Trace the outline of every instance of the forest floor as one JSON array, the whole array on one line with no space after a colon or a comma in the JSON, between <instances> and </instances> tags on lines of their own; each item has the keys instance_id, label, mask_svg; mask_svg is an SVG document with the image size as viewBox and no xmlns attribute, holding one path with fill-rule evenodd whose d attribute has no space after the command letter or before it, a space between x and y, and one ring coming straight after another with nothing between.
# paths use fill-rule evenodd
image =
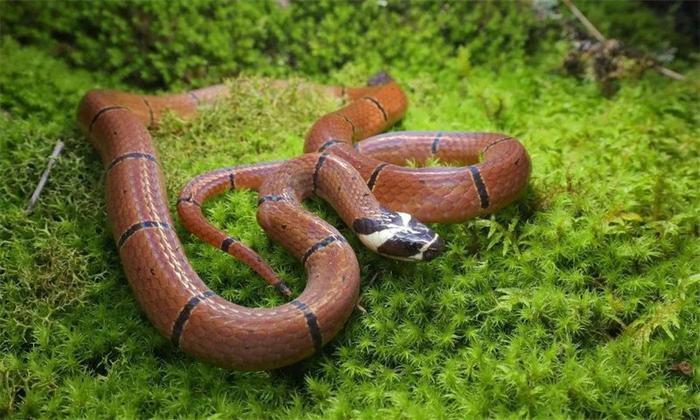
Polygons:
<instances>
[{"instance_id":1,"label":"forest floor","mask_svg":"<svg viewBox=\"0 0 700 420\"><path fill-rule=\"evenodd\" d=\"M465 53L446 58L440 72L388 68L409 94L410 110L395 130L501 131L518 137L529 150L533 169L528 191L518 201L492 216L434 227L447 243L445 255L431 262L416 265L390 261L366 251L326 204L312 198L309 207L340 228L358 254L363 282L360 296L367 313L355 312L339 335L318 354L292 367L274 372L230 372L199 362L177 350L153 328L136 303L122 271L105 213L103 166L75 125L75 108L86 90L114 82L109 75L73 67L46 51L5 37L0 45L0 133L0 366L0 416L255 417L393 417L591 416L700 417L700 210L699 69L686 70L686 80L676 81L649 70L619 79L612 94L590 79L572 77L560 68L567 49L561 44L529 61L506 61L497 69L470 64ZM263 78L251 75L228 80L234 95L191 121L170 117L154 132L173 208L180 188L193 176L218 167L288 158L301 154L303 137L315 118L340 106L336 100L288 90L272 90ZM285 301L248 268L178 228L189 259L210 287L228 300L253 306L272 306ZM264 234L255 222L256 193L235 191L208 202L204 211L216 224L259 251L298 294L305 282L302 267ZM326 75L325 83L359 84L378 69L375 63L357 59ZM24 210L56 140L67 144L33 213Z\"/></svg>"}]
</instances>

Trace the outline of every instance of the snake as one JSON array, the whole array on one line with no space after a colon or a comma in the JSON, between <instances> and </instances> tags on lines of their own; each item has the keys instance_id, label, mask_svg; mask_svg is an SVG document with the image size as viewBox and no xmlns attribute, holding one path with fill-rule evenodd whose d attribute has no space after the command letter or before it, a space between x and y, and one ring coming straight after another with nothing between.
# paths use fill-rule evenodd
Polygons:
<instances>
[{"instance_id":1,"label":"snake","mask_svg":"<svg viewBox=\"0 0 700 420\"><path fill-rule=\"evenodd\" d=\"M230 93L225 83L176 94L144 95L112 90L89 90L78 105L78 125L99 156L105 168L107 214L122 266L135 298L155 328L175 346L195 358L225 368L237 370L271 370L294 364L320 351L340 331L358 304L360 285L360 268L355 252L338 229L302 207L302 202L313 194L328 202L365 247L386 257L409 261L427 261L439 256L447 248L444 240L425 223L453 223L489 214L513 202L526 189L532 165L525 147L514 137L498 133L435 131L384 132L404 116L409 102L401 86L386 73L381 71L360 87L318 86L323 93L345 100L343 107L316 119L305 138L303 155L288 160L240 165L212 170L194 178L183 189L175 203L181 224L194 235L243 262L284 295L293 297L290 289L255 251L209 222L201 210L205 200L231 190L250 189L258 192L257 220L265 232L303 265L307 278L305 289L296 297L275 307L247 307L228 301L209 289L188 261L174 226L159 159L150 132L168 111L186 119ZM428 166L436 160L449 166ZM272 81L273 86L285 87L285 82Z\"/></svg>"}]
</instances>

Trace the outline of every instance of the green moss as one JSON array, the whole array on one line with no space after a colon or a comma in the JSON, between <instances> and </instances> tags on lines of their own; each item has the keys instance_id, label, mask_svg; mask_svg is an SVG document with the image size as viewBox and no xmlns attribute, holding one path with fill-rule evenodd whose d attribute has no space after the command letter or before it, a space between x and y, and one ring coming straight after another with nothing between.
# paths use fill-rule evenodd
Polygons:
<instances>
[{"instance_id":1,"label":"green moss","mask_svg":"<svg viewBox=\"0 0 700 420\"><path fill-rule=\"evenodd\" d=\"M526 3L412 2L336 2L327 0L319 2L294 2L283 8L275 0L223 2L212 0L188 2L118 0L93 7L91 2L11 2L0 3L4 8L3 18L9 30L19 40L39 44L65 57L76 66L107 72L117 79L149 87L179 87L216 81L251 69L258 73L277 75L292 71L319 77L359 58L373 66L385 65L426 70L439 70L445 58L459 48L469 53L472 59L480 63L488 62L496 66L515 55L522 58L529 52L522 48L536 36L541 25L535 20ZM387 28L392 28L390 37L385 33Z\"/></svg>"},{"instance_id":2,"label":"green moss","mask_svg":"<svg viewBox=\"0 0 700 420\"><path fill-rule=\"evenodd\" d=\"M328 36L291 69L270 69L279 54L257 55L240 65L264 73L305 71L333 82L358 83L384 63L408 91L412 108L399 126L407 129L496 130L519 136L532 154L533 174L526 196L492 217L435 227L449 243L445 256L425 265L393 263L363 250L347 228L340 227L355 248L362 267L362 304L369 313L356 313L336 339L317 356L280 372L229 372L202 364L183 354L156 333L136 304L121 270L104 211L102 167L74 124L76 102L87 89L137 79L137 85L183 83L185 68L158 66L176 56L216 62L194 34L192 44L159 47L139 57L139 43L117 31L113 43L104 37L118 20L99 27L99 43L71 40L70 66L37 47L22 47L8 37L0 42L0 158L0 397L0 416L135 417L213 416L230 417L419 417L572 416L698 417L700 402L699 290L700 256L700 148L698 144L699 70L687 71L687 81L677 82L649 72L622 77L617 93L606 99L592 82L567 77L559 69L567 48L566 42L533 42L533 34L553 36L547 24L517 27L533 18L516 14L520 5L470 5L461 20L437 13L439 6L426 5L426 14L393 2L384 14L375 3L361 6L383 26L400 18L415 22L380 40L352 7L330 4L296 6L277 12L286 17L290 38L301 39L316 22L324 25L341 18L353 24ZM170 117L156 134L171 200L190 176L216 167L291 157L300 153L302 137L314 118L338 106L336 101L289 90L273 91L257 76L231 80L235 96L189 123ZM180 230L188 256L211 287L227 298L252 305L272 305L283 301L248 269ZM303 272L298 263L269 241L254 221L255 194L238 191L207 203L206 212L215 223L259 250L298 292L304 286ZM22 212L57 138L67 144L33 215ZM105 71L96 71L105 55L95 45L130 46L133 67L109 74L124 62L105 60ZM53 50L57 36L45 27L27 28L15 35ZM326 204L312 199L308 206L339 227L341 222ZM37 20L63 26L61 15L47 3ZM262 16L264 11L244 3L223 16ZM189 6L180 4L153 13L163 20ZM365 42L384 42L378 52L356 55ZM236 32L257 34L260 29L243 18ZM595 21L604 29L623 17L598 15ZM481 20L484 13L501 14L508 26ZM227 41L231 30L212 24L212 33ZM229 71L218 70L191 80L204 81ZM687 375L677 365L687 361L695 370ZM286 58L302 43L285 44ZM647 30L666 35L664 22ZM435 15L441 20L435 29L426 22ZM487 38L501 27L504 38ZM158 8L140 2L134 10ZM30 3L12 10L38 8ZM644 14L649 25L659 22Z\"/></svg>"},{"instance_id":3,"label":"green moss","mask_svg":"<svg viewBox=\"0 0 700 420\"><path fill-rule=\"evenodd\" d=\"M506 2L426 1L365 1L341 2L326 0L315 2L291 2L284 8L277 0L221 2L216 0L180 1L153 0L149 1L114 0L95 7L91 1L76 1L32 2L2 1L0 7L5 31L24 43L38 44L78 67L108 73L113 79L148 88L179 88L210 83L248 71L269 75L295 73L322 78L349 63L360 61L374 68L384 66L434 74L442 69L448 58L458 53L459 59L454 63L461 72L468 72L472 65L487 66L493 69L515 60L529 61L561 40L560 23L573 21L569 12L548 0L532 1L543 16L560 16L560 20L537 17L530 1ZM604 33L659 58L690 57L697 53L696 33L679 33L672 14L655 15L631 2L583 2L579 6L597 22ZM652 31L634 29L652 27Z\"/></svg>"}]
</instances>

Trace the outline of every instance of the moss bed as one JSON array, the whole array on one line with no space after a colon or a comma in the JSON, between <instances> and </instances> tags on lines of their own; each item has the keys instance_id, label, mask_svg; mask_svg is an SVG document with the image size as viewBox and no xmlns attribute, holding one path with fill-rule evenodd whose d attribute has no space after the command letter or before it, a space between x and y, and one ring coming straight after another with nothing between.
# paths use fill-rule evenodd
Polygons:
<instances>
[{"instance_id":1,"label":"moss bed","mask_svg":"<svg viewBox=\"0 0 700 420\"><path fill-rule=\"evenodd\" d=\"M700 417L700 75L697 51L673 30L674 18L630 3L581 3L580 8L608 34L652 53L670 42L680 48L673 66L687 77L679 82L626 61L612 81L596 78L584 59L578 78L566 72L562 64L572 48L566 27L576 24L555 2L473 3L372 3L232 3L111 3L90 10L85 3L1 3L0 60L0 310L0 417L387 417L396 418L497 417ZM407 117L394 129L500 131L520 137L532 157L533 171L528 191L520 200L494 215L457 224L434 226L449 244L444 256L424 265L392 262L366 251L326 204L310 199L308 206L341 229L357 252L362 272L362 304L368 313L356 312L338 336L321 353L297 365L274 372L232 372L208 366L181 353L155 331L136 304L121 269L105 213L102 165L75 125L75 109L82 94L96 86L156 92L203 85L228 76L234 95L188 122L170 115L155 133L172 203L188 178L216 167L292 157L301 153L303 135L317 117L340 106L334 99L269 88L264 76L356 85L381 68L388 70L407 90L411 104ZM233 302L270 307L284 301L249 269L179 229L189 258L211 288ZM259 251L298 293L304 286L303 269L255 225L255 193L237 191L208 202L205 213L218 225ZM33 214L23 211L56 140L67 143ZM312 29L326 35L307 40Z\"/></svg>"}]
</instances>

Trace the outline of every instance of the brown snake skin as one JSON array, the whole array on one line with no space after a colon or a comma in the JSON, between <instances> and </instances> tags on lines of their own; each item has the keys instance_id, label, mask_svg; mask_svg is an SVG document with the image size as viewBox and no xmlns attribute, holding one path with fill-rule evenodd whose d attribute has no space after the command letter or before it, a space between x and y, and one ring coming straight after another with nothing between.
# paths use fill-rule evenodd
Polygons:
<instances>
[{"instance_id":1,"label":"brown snake skin","mask_svg":"<svg viewBox=\"0 0 700 420\"><path fill-rule=\"evenodd\" d=\"M260 195L258 220L267 233L303 263L308 276L306 289L293 301L273 308L247 308L224 300L209 289L189 264L174 229L157 155L148 128L155 126L166 108L184 117L195 114L199 106L227 94L227 87L218 85L177 95L145 96L114 91L93 90L86 94L79 105L78 122L106 166L107 209L123 267L138 302L159 331L187 353L220 366L243 370L271 369L289 365L315 353L341 329L355 307L359 293L359 266L354 252L337 229L301 208L301 200L314 193L327 200L367 245L381 253L403 259L431 259L442 251L443 241L419 222L456 222L495 211L513 201L528 183L531 162L524 147L514 138L496 133L406 132L375 136L402 118L408 102L399 85L380 72L365 88L324 87L325 92L350 100L344 108L321 117L308 132L303 155L291 160L219 169L197 177L185 187L176 206L184 225L197 236L248 264L284 294L291 294L271 268L253 251L210 224L200 210L205 199L232 189L256 189ZM407 251L384 235L395 222L428 238ZM446 163L468 165L461 167L403 168L408 158L420 165L433 156ZM410 213L416 219L401 216L397 212Z\"/></svg>"}]
</instances>

